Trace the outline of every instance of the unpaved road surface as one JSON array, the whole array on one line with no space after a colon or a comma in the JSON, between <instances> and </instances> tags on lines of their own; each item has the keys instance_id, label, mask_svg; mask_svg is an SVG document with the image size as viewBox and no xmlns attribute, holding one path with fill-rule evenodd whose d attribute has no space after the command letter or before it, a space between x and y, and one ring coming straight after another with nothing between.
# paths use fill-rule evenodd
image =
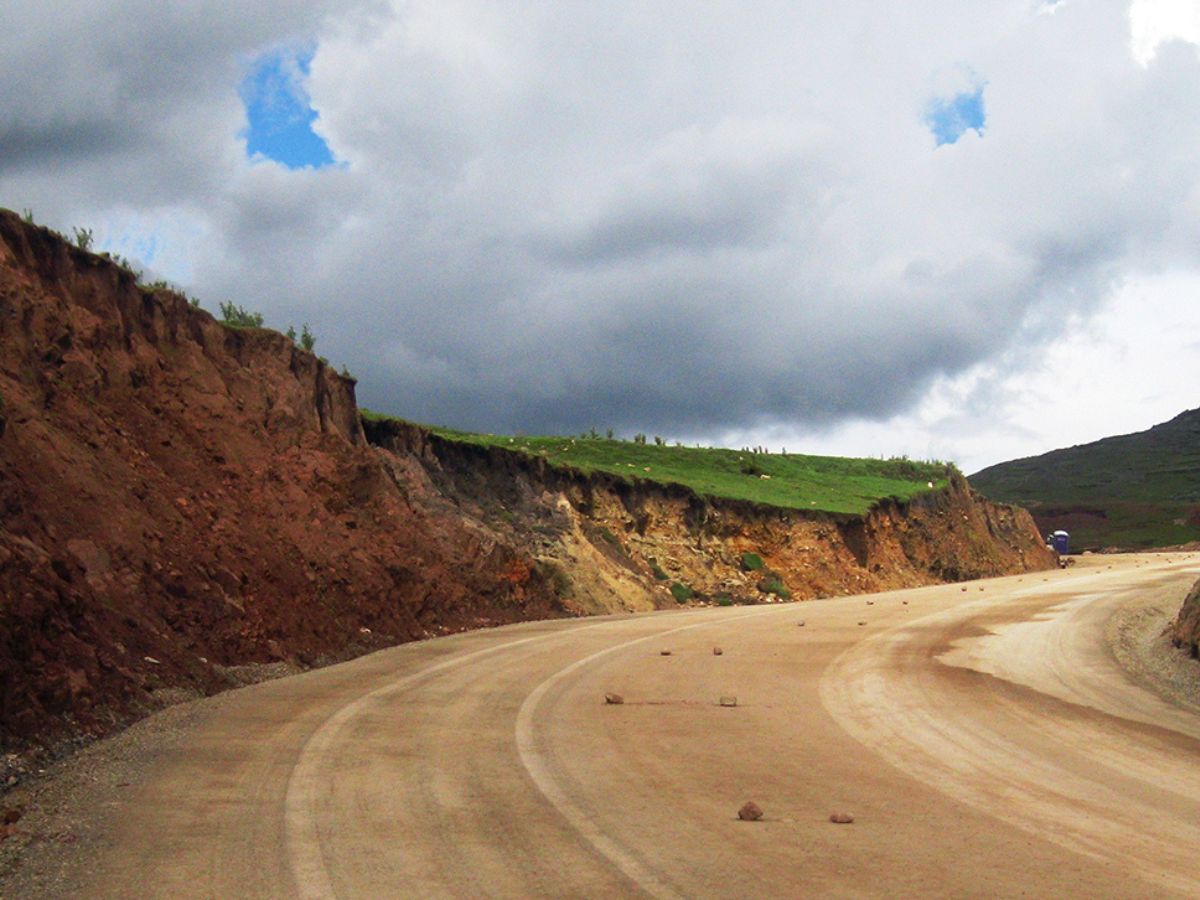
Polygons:
<instances>
[{"instance_id":1,"label":"unpaved road surface","mask_svg":"<svg viewBox=\"0 0 1200 900\"><path fill-rule=\"evenodd\" d=\"M395 648L340 666L252 687L194 707L183 735L156 753L107 807L110 825L50 882L11 882L79 896L130 897L592 897L913 896L1200 896L1200 715L1151 689L1152 678L1123 669L1105 638L1117 614L1139 604L1177 605L1200 572L1200 556L1179 556L1096 558L1066 571L820 602L521 625ZM738 821L736 811L749 799L766 811L761 822ZM854 814L854 824L831 824L834 811Z\"/></svg>"}]
</instances>

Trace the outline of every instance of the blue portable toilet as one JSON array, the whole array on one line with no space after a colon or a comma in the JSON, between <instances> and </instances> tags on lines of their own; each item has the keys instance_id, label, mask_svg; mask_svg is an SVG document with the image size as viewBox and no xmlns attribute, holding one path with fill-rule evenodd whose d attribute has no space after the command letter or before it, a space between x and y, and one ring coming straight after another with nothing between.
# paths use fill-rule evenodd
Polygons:
<instances>
[{"instance_id":1,"label":"blue portable toilet","mask_svg":"<svg viewBox=\"0 0 1200 900\"><path fill-rule=\"evenodd\" d=\"M1069 533L1063 530L1058 530L1053 533L1053 548L1059 555L1069 555Z\"/></svg>"}]
</instances>

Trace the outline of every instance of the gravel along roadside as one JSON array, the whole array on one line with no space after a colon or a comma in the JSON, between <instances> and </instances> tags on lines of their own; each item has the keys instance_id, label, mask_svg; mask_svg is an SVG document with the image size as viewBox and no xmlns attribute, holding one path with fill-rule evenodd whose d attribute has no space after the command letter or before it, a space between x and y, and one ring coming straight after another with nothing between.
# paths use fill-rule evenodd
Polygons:
<instances>
[{"instance_id":1,"label":"gravel along roadside","mask_svg":"<svg viewBox=\"0 0 1200 900\"><path fill-rule=\"evenodd\" d=\"M1105 629L1105 637L1113 655L1134 681L1158 694L1169 702L1200 715L1200 663L1190 657L1187 651L1174 647L1166 631L1178 612L1182 598L1177 589L1150 592L1139 596L1112 616Z\"/></svg>"},{"instance_id":2,"label":"gravel along roadside","mask_svg":"<svg viewBox=\"0 0 1200 900\"><path fill-rule=\"evenodd\" d=\"M189 736L197 724L218 714L234 692L227 693L170 706L138 722L118 734L95 743L45 768L0 796L0 900L77 896L85 875L105 852L125 801L154 772L157 762L187 746ZM243 680L246 684L286 672L271 672Z\"/></svg>"}]
</instances>

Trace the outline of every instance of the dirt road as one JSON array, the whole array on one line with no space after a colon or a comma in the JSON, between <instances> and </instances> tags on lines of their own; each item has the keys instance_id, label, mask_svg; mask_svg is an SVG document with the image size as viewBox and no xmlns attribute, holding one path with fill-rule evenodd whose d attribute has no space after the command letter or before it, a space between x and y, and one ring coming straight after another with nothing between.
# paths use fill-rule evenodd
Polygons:
<instances>
[{"instance_id":1,"label":"dirt road","mask_svg":"<svg viewBox=\"0 0 1200 900\"><path fill-rule=\"evenodd\" d=\"M247 689L198 714L179 750L164 754L122 795L117 827L105 837L79 888L84 896L236 897L626 896L689 897L838 895L1135 896L1200 895L1200 716L1162 700L1119 666L1104 639L1115 611L1150 597L1177 602L1200 573L1200 556L1105 558L1062 572L809 603L528 624L399 647L344 665ZM750 799L766 812L761 822L739 822L736 813ZM854 824L831 824L833 812L851 812ZM605 704L605 692L622 694L624 704Z\"/></svg>"}]
</instances>

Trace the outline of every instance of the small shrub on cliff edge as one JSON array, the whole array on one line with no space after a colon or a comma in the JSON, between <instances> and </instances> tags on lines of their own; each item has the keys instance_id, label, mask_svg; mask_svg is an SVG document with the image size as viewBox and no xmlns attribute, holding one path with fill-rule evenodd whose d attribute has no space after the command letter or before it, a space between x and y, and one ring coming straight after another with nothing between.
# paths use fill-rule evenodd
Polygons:
<instances>
[{"instance_id":1,"label":"small shrub on cliff edge","mask_svg":"<svg viewBox=\"0 0 1200 900\"><path fill-rule=\"evenodd\" d=\"M218 303L221 316L220 320L223 324L236 328L263 327L264 319L262 313L252 312L231 301Z\"/></svg>"},{"instance_id":2,"label":"small shrub on cliff edge","mask_svg":"<svg viewBox=\"0 0 1200 900\"><path fill-rule=\"evenodd\" d=\"M134 264L127 258L119 254L112 254L105 251L100 253L101 257L108 259L119 267L127 271L133 278L136 283L141 283L144 273L141 269L136 268Z\"/></svg>"}]
</instances>

